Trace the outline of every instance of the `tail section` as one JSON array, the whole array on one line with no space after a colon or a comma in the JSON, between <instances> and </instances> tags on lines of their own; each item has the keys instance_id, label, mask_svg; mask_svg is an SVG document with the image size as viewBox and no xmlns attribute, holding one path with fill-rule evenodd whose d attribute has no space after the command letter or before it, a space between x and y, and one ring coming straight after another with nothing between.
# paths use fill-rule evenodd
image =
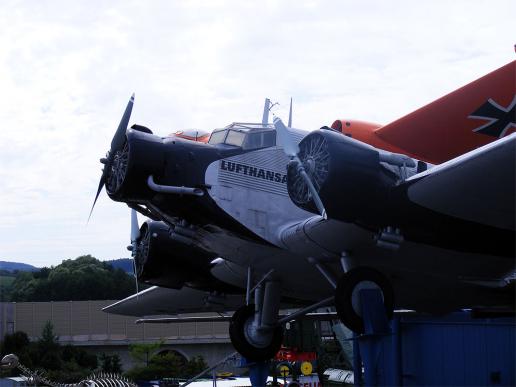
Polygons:
<instances>
[{"instance_id":1,"label":"tail section","mask_svg":"<svg viewBox=\"0 0 516 387\"><path fill-rule=\"evenodd\" d=\"M377 129L374 133L380 139L414 157L436 164L443 162L512 133L516 130L515 116L516 96L516 60L459 89L389 124Z\"/></svg>"}]
</instances>

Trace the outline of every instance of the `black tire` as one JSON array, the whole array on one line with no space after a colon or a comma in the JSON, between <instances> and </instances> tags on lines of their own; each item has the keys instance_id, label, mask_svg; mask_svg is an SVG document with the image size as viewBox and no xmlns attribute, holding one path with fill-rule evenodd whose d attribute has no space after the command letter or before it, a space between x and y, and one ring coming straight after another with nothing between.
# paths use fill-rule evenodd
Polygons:
<instances>
[{"instance_id":1,"label":"black tire","mask_svg":"<svg viewBox=\"0 0 516 387\"><path fill-rule=\"evenodd\" d=\"M267 347L261 348L255 347L247 341L244 332L244 323L250 318L254 316L255 310L255 306L252 304L241 307L234 313L230 321L229 333L232 344L239 353L248 360L253 361L264 361L273 358L280 349L283 339L283 331L282 327L278 325L274 330L272 339L270 343Z\"/></svg>"},{"instance_id":2,"label":"black tire","mask_svg":"<svg viewBox=\"0 0 516 387\"><path fill-rule=\"evenodd\" d=\"M386 314L389 320L392 319L394 307L394 296L391 284L384 274L371 268L365 267L357 267L347 272L339 279L335 292L335 305L338 317L344 325L356 333L360 334L364 333L364 323L362 318L355 310L353 306L352 299L353 290L361 282L367 281L372 282L378 286L382 293Z\"/></svg>"}]
</instances>

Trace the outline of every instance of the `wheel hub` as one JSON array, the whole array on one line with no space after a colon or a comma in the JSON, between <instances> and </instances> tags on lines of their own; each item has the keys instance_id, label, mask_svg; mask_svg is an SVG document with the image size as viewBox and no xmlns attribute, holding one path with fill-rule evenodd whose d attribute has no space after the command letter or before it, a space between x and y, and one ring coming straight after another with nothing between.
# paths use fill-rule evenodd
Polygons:
<instances>
[{"instance_id":1,"label":"wheel hub","mask_svg":"<svg viewBox=\"0 0 516 387\"><path fill-rule=\"evenodd\" d=\"M250 317L244 324L244 334L249 343L255 347L260 348L265 348L271 343L273 335L273 329L266 329L260 328L254 324L254 317Z\"/></svg>"}]
</instances>

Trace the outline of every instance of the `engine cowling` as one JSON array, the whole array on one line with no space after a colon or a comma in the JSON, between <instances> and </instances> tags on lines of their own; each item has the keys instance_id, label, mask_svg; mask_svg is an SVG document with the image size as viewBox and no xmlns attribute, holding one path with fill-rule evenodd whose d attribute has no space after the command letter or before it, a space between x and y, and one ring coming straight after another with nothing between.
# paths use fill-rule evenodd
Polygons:
<instances>
[{"instance_id":1,"label":"engine cowling","mask_svg":"<svg viewBox=\"0 0 516 387\"><path fill-rule=\"evenodd\" d=\"M398 177L380 164L380 155L378 149L331 130L322 129L310 133L299 144L300 151L298 155L320 196L329 217L348 222L355 222L376 223L378 219L378 213L386 203L389 189L396 183ZM287 186L289 194L294 203L305 210L318 213L317 209L305 182L298 172L294 164L289 164L287 176Z\"/></svg>"},{"instance_id":2,"label":"engine cowling","mask_svg":"<svg viewBox=\"0 0 516 387\"><path fill-rule=\"evenodd\" d=\"M158 176L162 175L165 164L165 146L161 138L150 133L144 132L140 130L128 130L126 136L126 140L122 148L115 153L112 163L108 171L106 183L106 189L111 199L118 201L136 201L148 199L154 194L148 187L146 181L149 175L153 175Z\"/></svg>"},{"instance_id":3,"label":"engine cowling","mask_svg":"<svg viewBox=\"0 0 516 387\"><path fill-rule=\"evenodd\" d=\"M137 277L139 281L154 285L177 289L181 288L186 284L191 287L202 289L209 289L230 292L232 287L214 278L211 273L212 262L216 255L173 238L169 226L162 222L154 221L148 221L141 226L134 259Z\"/></svg>"},{"instance_id":4,"label":"engine cowling","mask_svg":"<svg viewBox=\"0 0 516 387\"><path fill-rule=\"evenodd\" d=\"M132 129L127 131L125 144L116 153L108 170L106 181L106 188L111 200L136 203L145 203L152 201L163 210L163 202L166 201L166 206L174 208L174 216L185 217L191 215L184 203L190 205L203 194L186 195L164 192L155 187L161 186L177 188L185 187L202 193L205 188L205 170L210 163L223 157L220 150L212 145L183 139L175 137L163 138L141 130ZM235 152L230 150L222 152L230 155ZM153 186L149 186L149 179L152 175ZM166 196L175 198L172 200L163 200Z\"/></svg>"}]
</instances>

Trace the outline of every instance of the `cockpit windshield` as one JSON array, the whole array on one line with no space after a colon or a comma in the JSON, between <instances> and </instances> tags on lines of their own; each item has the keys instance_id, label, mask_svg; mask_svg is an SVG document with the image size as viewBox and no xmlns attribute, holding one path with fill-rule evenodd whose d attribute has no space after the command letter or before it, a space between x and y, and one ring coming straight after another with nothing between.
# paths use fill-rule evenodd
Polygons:
<instances>
[{"instance_id":1,"label":"cockpit windshield","mask_svg":"<svg viewBox=\"0 0 516 387\"><path fill-rule=\"evenodd\" d=\"M224 142L227 134L227 130L219 130L217 131L213 131L208 142L208 143L213 144L225 143Z\"/></svg>"},{"instance_id":2,"label":"cockpit windshield","mask_svg":"<svg viewBox=\"0 0 516 387\"><path fill-rule=\"evenodd\" d=\"M237 146L243 146L244 143L246 138L246 133L244 132L233 130L229 130L227 135L226 137L225 144Z\"/></svg>"},{"instance_id":3,"label":"cockpit windshield","mask_svg":"<svg viewBox=\"0 0 516 387\"><path fill-rule=\"evenodd\" d=\"M261 125L253 124L239 124L235 123L223 129L213 131L208 142L211 144L223 144L240 147L246 150L265 148L276 145L276 132L273 128Z\"/></svg>"}]
</instances>

